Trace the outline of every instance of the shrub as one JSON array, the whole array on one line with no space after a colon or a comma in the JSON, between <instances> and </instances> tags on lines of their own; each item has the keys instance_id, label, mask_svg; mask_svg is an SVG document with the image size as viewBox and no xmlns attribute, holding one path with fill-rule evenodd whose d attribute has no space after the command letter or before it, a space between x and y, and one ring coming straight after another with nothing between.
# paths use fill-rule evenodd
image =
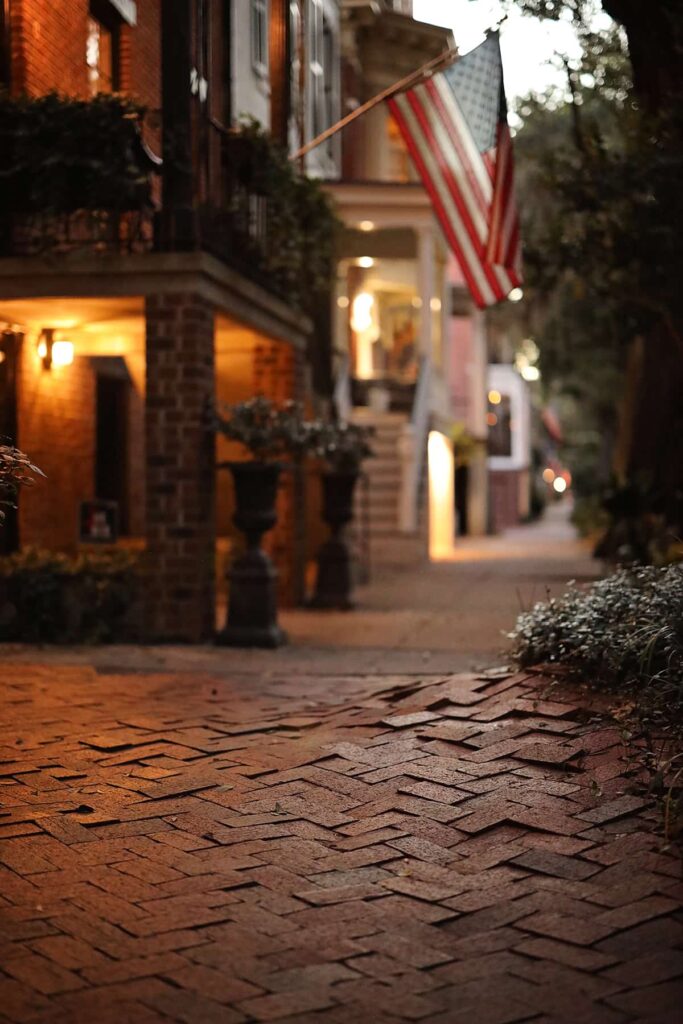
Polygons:
<instances>
[{"instance_id":1,"label":"shrub","mask_svg":"<svg viewBox=\"0 0 683 1024\"><path fill-rule=\"evenodd\" d=\"M4 508L13 507L19 487L33 483L36 475L43 476L42 470L32 464L24 453L10 445L0 444L0 527L5 517Z\"/></svg>"},{"instance_id":2,"label":"shrub","mask_svg":"<svg viewBox=\"0 0 683 1024\"><path fill-rule=\"evenodd\" d=\"M101 94L87 101L50 93L39 97L1 95L0 103L0 214L65 213L79 209L102 210L138 210L150 204L149 166L140 143L140 124L144 111L139 105L120 95Z\"/></svg>"},{"instance_id":3,"label":"shrub","mask_svg":"<svg viewBox=\"0 0 683 1024\"><path fill-rule=\"evenodd\" d=\"M563 597L539 604L519 618L513 635L515 657L524 666L541 663L565 666L573 676L602 687L625 690L634 701L641 724L648 728L683 735L683 566L671 565L663 568L648 566L620 570L584 591L572 587Z\"/></svg>"},{"instance_id":4,"label":"shrub","mask_svg":"<svg viewBox=\"0 0 683 1024\"><path fill-rule=\"evenodd\" d=\"M117 551L81 555L73 559L60 553L42 551L32 548L0 559L0 641L39 643L97 643L135 639L134 610L136 595L136 558L127 552Z\"/></svg>"}]
</instances>

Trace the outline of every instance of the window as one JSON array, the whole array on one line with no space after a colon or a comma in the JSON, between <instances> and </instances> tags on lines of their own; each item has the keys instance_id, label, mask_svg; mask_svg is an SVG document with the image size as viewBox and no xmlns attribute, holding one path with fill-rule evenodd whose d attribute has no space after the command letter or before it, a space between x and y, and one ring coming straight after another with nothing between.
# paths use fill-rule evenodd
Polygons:
<instances>
[{"instance_id":1,"label":"window","mask_svg":"<svg viewBox=\"0 0 683 1024\"><path fill-rule=\"evenodd\" d=\"M325 20L323 28L323 71L324 93L324 121L323 130L331 125L337 120L336 85L335 65L336 59L336 43L334 34L329 23ZM328 152L333 156L333 139L329 139L328 144Z\"/></svg>"},{"instance_id":2,"label":"window","mask_svg":"<svg viewBox=\"0 0 683 1024\"><path fill-rule=\"evenodd\" d=\"M101 92L112 92L114 88L114 59L113 32L98 20L90 15L87 25L86 59L90 92L93 96Z\"/></svg>"},{"instance_id":3,"label":"window","mask_svg":"<svg viewBox=\"0 0 683 1024\"><path fill-rule=\"evenodd\" d=\"M490 456L499 457L510 457L512 453L512 434L511 401L509 396L501 394L492 390L489 395L487 422L489 428L488 437L488 452ZM493 397L496 401L490 401Z\"/></svg>"},{"instance_id":4,"label":"window","mask_svg":"<svg viewBox=\"0 0 683 1024\"><path fill-rule=\"evenodd\" d=\"M310 138L316 137L337 120L339 116L338 45L334 24L324 14L322 0L310 0L308 32L308 56L310 107ZM338 139L332 138L325 145L325 150L329 157L334 157L337 151Z\"/></svg>"},{"instance_id":5,"label":"window","mask_svg":"<svg viewBox=\"0 0 683 1024\"><path fill-rule=\"evenodd\" d=\"M90 0L86 44L86 62L90 95L100 93L110 93L120 88L119 72L120 29L122 22L122 17L117 8L107 0Z\"/></svg>"},{"instance_id":6,"label":"window","mask_svg":"<svg viewBox=\"0 0 683 1024\"><path fill-rule=\"evenodd\" d=\"M308 48L311 108L311 135L313 139L325 129L325 89L323 59L323 29L322 0L311 0L309 11L309 44Z\"/></svg>"},{"instance_id":7,"label":"window","mask_svg":"<svg viewBox=\"0 0 683 1024\"><path fill-rule=\"evenodd\" d=\"M301 44L301 15L298 2L291 0L290 5L290 24L289 28L291 61L290 62L290 81L291 99L290 104L292 113L298 123L300 112L301 94L300 84L301 68L300 50Z\"/></svg>"},{"instance_id":8,"label":"window","mask_svg":"<svg viewBox=\"0 0 683 1024\"><path fill-rule=\"evenodd\" d=\"M264 77L268 75L268 0L251 0L251 52L253 69L258 75Z\"/></svg>"}]
</instances>

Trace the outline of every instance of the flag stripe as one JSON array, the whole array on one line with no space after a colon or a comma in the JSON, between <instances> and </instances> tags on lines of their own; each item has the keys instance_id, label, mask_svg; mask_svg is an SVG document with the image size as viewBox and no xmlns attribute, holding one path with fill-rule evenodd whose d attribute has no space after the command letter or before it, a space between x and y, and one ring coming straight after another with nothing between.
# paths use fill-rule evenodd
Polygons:
<instances>
[{"instance_id":1,"label":"flag stripe","mask_svg":"<svg viewBox=\"0 0 683 1024\"><path fill-rule=\"evenodd\" d=\"M476 283L475 301L484 304L491 304L499 299L500 286L494 274L487 273L487 269L482 262L482 244L476 232L472 231L463 217L453 193L457 194L457 188L451 189L438 162L442 155L429 134L429 127L425 120L420 120L420 108L414 96L408 96L406 102L409 110L404 109L404 115L412 131L422 145L420 154L430 176L432 187L438 196L443 215L447 216L456 241L454 250L460 261L463 269L467 266L470 276Z\"/></svg>"},{"instance_id":2,"label":"flag stripe","mask_svg":"<svg viewBox=\"0 0 683 1024\"><path fill-rule=\"evenodd\" d=\"M459 261L467 284L477 305L485 307L505 298L521 281L521 257L519 223L515 202L512 139L507 123L498 37L494 34L456 64L403 93L389 98L389 107L432 202L445 236Z\"/></svg>"},{"instance_id":3,"label":"flag stripe","mask_svg":"<svg viewBox=\"0 0 683 1024\"><path fill-rule=\"evenodd\" d=\"M438 107L445 123L461 158L468 168L473 179L475 190L483 210L487 210L491 200L492 190L491 181L487 169L483 164L482 156L475 147L451 89L446 82L440 82L432 79L429 84L438 100Z\"/></svg>"},{"instance_id":4,"label":"flag stripe","mask_svg":"<svg viewBox=\"0 0 683 1024\"><path fill-rule=\"evenodd\" d=\"M416 140L419 131L409 103L402 95L389 101L398 125L404 132L404 136L409 150L433 203L443 230L452 249L459 259L464 276L475 302L483 306L489 304L494 300L485 280L473 269L476 265L476 255L468 250L472 247L467 234L463 229L458 216L454 216L454 208L439 187L430 167L430 155L426 146L417 144Z\"/></svg>"},{"instance_id":5,"label":"flag stripe","mask_svg":"<svg viewBox=\"0 0 683 1024\"><path fill-rule=\"evenodd\" d=\"M484 253L488 230L487 221L475 201L468 201L471 196L468 179L458 159L454 158L448 138L440 129L440 120L427 96L417 88L407 98L419 122L425 142L441 175L444 187L448 192L456 206L463 229L470 241L472 252L468 249L467 257L476 276L482 271L494 296L499 299L504 297L503 290L493 268L484 261Z\"/></svg>"}]
</instances>

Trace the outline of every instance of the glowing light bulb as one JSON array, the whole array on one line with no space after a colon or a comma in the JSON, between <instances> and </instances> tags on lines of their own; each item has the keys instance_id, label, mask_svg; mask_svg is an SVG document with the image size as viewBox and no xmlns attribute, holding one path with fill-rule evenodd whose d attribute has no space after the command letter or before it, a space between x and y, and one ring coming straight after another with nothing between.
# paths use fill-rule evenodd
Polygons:
<instances>
[{"instance_id":1,"label":"glowing light bulb","mask_svg":"<svg viewBox=\"0 0 683 1024\"><path fill-rule=\"evenodd\" d=\"M358 226L360 230L365 232L369 232L374 230L375 226L374 222L370 220L361 220Z\"/></svg>"},{"instance_id":2,"label":"glowing light bulb","mask_svg":"<svg viewBox=\"0 0 683 1024\"><path fill-rule=\"evenodd\" d=\"M543 471L542 476L543 480L547 483L552 484L555 479L556 475L554 471L551 467L546 467Z\"/></svg>"},{"instance_id":3,"label":"glowing light bulb","mask_svg":"<svg viewBox=\"0 0 683 1024\"><path fill-rule=\"evenodd\" d=\"M374 267L374 258L367 256L363 256L358 258L357 265L362 268L367 269Z\"/></svg>"},{"instance_id":4,"label":"glowing light bulb","mask_svg":"<svg viewBox=\"0 0 683 1024\"><path fill-rule=\"evenodd\" d=\"M508 296L509 301L514 302L519 302L523 297L523 289L518 287L512 289Z\"/></svg>"},{"instance_id":5,"label":"glowing light bulb","mask_svg":"<svg viewBox=\"0 0 683 1024\"><path fill-rule=\"evenodd\" d=\"M73 363L74 355L74 347L72 342L65 340L53 342L52 351L52 365L57 368L67 366Z\"/></svg>"},{"instance_id":6,"label":"glowing light bulb","mask_svg":"<svg viewBox=\"0 0 683 1024\"><path fill-rule=\"evenodd\" d=\"M489 403L493 405L497 405L501 403L502 399L501 393L497 390L493 389L488 392L488 399Z\"/></svg>"},{"instance_id":7,"label":"glowing light bulb","mask_svg":"<svg viewBox=\"0 0 683 1024\"><path fill-rule=\"evenodd\" d=\"M553 487L555 491L559 493L563 493L567 488L567 484L566 480L562 477L556 477L553 482Z\"/></svg>"}]
</instances>

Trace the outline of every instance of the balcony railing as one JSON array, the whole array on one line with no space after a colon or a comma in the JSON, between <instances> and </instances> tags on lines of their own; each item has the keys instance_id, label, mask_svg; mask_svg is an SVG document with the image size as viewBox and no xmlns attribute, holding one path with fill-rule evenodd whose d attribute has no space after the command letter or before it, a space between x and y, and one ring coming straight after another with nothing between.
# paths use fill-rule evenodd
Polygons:
<instances>
[{"instance_id":1,"label":"balcony railing","mask_svg":"<svg viewBox=\"0 0 683 1024\"><path fill-rule=\"evenodd\" d=\"M165 188L153 179L158 173L163 181L165 170L142 142L140 108L120 97L100 96L86 102L52 95L31 99L0 99L0 255L25 257L82 251L107 254L122 254L195 249L206 251L295 306L305 307L313 294L319 293L328 281L336 219L319 185L301 176L258 126L250 124L235 132L221 129L209 139L210 173L198 175L203 181L176 221L162 205Z\"/></svg>"}]
</instances>

